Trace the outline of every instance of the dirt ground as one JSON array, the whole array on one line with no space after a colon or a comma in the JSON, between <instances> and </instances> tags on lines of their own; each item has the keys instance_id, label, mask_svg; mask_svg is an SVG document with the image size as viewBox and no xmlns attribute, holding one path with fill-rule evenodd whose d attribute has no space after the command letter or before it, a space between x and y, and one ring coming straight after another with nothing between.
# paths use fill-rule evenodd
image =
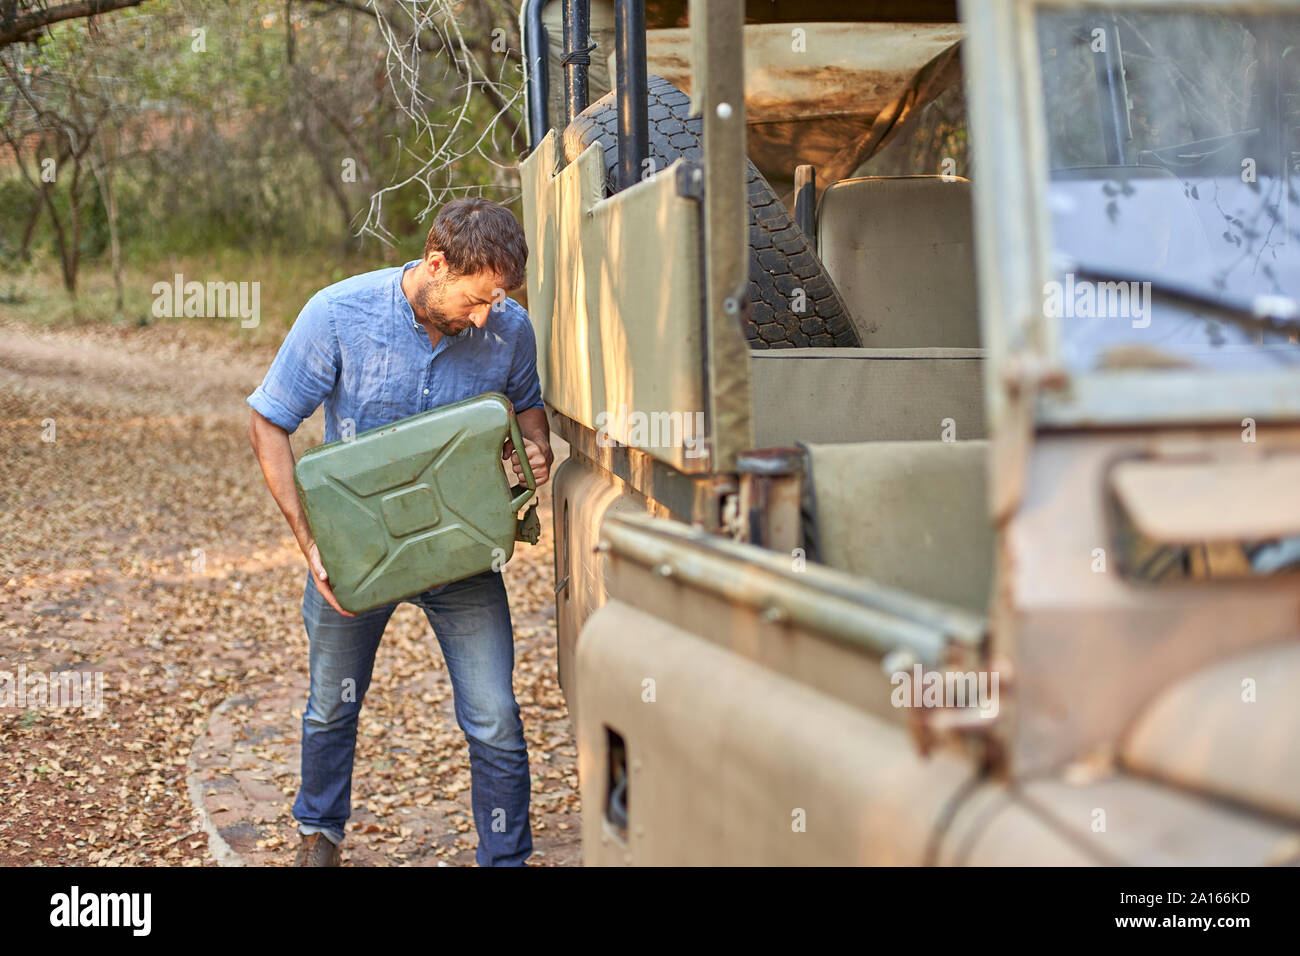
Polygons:
<instances>
[{"instance_id":1,"label":"dirt ground","mask_svg":"<svg viewBox=\"0 0 1300 956\"><path fill-rule=\"evenodd\" d=\"M307 640L299 615L306 567L267 489L248 444L246 396L260 380L275 351L208 328L177 325L37 331L9 321L0 329L0 672L103 672L103 712L44 706L0 707L0 865L149 865L290 864L298 841L290 810L298 786L298 745L307 685ZM432 631L416 607L401 605L387 629L361 719L344 865L471 865L477 840L469 811L469 752L452 716L450 683ZM572 864L580 859L575 745L556 675L549 494L541 495L542 544L520 545L505 571L516 634L515 690L522 712L533 771L534 865ZM293 436L296 453L322 440L320 412Z\"/></svg>"}]
</instances>

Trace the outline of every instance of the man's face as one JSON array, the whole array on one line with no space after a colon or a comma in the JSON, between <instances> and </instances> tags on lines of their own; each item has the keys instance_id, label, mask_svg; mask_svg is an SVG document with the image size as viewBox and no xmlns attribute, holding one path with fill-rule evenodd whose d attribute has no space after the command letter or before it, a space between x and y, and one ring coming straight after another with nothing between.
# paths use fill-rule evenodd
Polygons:
<instances>
[{"instance_id":1,"label":"man's face","mask_svg":"<svg viewBox=\"0 0 1300 956\"><path fill-rule=\"evenodd\" d=\"M505 296L501 288L502 277L489 272L450 278L447 262L436 252L420 266L425 272L424 280L416 296L415 311L417 319L427 323L445 335L456 335L471 325L482 328L492 307Z\"/></svg>"}]
</instances>

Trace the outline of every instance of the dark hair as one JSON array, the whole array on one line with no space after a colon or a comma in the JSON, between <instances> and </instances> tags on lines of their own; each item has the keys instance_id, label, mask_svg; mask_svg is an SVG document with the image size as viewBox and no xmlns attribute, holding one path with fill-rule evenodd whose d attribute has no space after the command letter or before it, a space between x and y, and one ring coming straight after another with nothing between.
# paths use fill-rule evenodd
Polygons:
<instances>
[{"instance_id":1,"label":"dark hair","mask_svg":"<svg viewBox=\"0 0 1300 956\"><path fill-rule=\"evenodd\" d=\"M475 275L488 270L501 275L507 291L522 286L526 279L527 245L523 230L515 216L506 208L487 199L470 197L453 200L440 209L429 231L424 252L425 259L434 250L442 252L453 276Z\"/></svg>"}]
</instances>

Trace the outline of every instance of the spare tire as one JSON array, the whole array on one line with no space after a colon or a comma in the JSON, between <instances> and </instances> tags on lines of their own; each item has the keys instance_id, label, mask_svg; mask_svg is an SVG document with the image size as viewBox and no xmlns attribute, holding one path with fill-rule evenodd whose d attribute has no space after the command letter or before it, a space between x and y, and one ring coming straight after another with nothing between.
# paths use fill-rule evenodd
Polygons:
<instances>
[{"instance_id":1,"label":"spare tire","mask_svg":"<svg viewBox=\"0 0 1300 956\"><path fill-rule=\"evenodd\" d=\"M862 345L849 312L813 246L752 162L747 161L749 222L749 307L742 326L751 349ZM678 158L702 162L702 119L689 116L689 97L664 78L651 75L648 79L648 106L650 154L658 171ZM607 196L617 192L618 141L616 91L612 91L592 104L566 128L563 139L566 158L570 163L592 143L599 143L604 152ZM803 311L793 311L798 289L803 289Z\"/></svg>"}]
</instances>

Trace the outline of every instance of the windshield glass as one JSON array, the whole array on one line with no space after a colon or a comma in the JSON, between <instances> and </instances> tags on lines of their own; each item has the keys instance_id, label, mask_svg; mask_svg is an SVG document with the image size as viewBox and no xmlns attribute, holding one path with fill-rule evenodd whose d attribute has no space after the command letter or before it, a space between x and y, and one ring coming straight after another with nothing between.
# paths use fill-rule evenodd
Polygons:
<instances>
[{"instance_id":1,"label":"windshield glass","mask_svg":"<svg viewBox=\"0 0 1300 956\"><path fill-rule=\"evenodd\" d=\"M1285 312L1288 303L1258 297L1300 297L1300 16L1251 16L1117 7L1039 11L1037 22L1050 173L1047 196L1052 227L1055 278L1043 289L1044 313L1058 322L1064 360L1071 368L1186 367L1261 369L1300 365L1296 331L1249 328L1159 294L1163 282L1224 300L1270 305Z\"/></svg>"}]
</instances>

